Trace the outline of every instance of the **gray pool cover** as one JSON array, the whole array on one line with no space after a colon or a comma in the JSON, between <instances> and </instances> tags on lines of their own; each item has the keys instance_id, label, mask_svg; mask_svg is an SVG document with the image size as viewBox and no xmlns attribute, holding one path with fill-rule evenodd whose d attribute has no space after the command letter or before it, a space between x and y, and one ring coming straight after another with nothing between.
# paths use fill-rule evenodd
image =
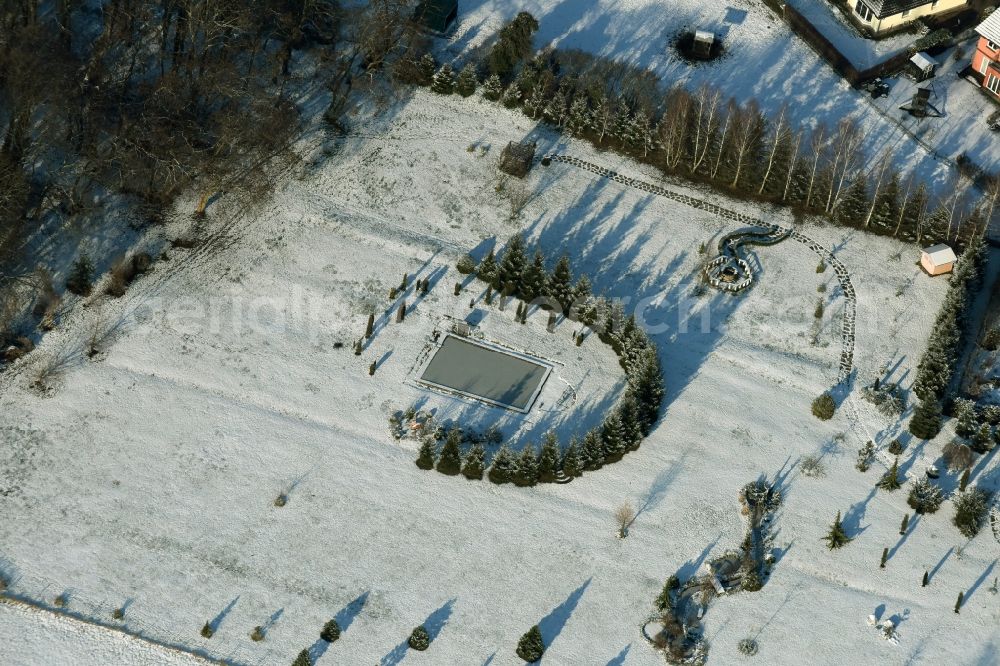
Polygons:
<instances>
[{"instance_id":1,"label":"gray pool cover","mask_svg":"<svg viewBox=\"0 0 1000 666\"><path fill-rule=\"evenodd\" d=\"M503 406L508 406L523 411L528 409L540 386L549 372L548 368L520 357L492 349L449 335L426 367L421 377L423 382L453 390Z\"/></svg>"}]
</instances>

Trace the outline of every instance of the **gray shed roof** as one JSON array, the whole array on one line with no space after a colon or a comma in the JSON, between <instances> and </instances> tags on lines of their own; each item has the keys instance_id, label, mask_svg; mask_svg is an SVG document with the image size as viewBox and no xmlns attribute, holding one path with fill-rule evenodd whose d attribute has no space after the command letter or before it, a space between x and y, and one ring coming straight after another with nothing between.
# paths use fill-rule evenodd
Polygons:
<instances>
[{"instance_id":1,"label":"gray shed roof","mask_svg":"<svg viewBox=\"0 0 1000 666\"><path fill-rule=\"evenodd\" d=\"M980 35L997 44L1000 44L1000 10L996 10L977 27L976 30Z\"/></svg>"}]
</instances>

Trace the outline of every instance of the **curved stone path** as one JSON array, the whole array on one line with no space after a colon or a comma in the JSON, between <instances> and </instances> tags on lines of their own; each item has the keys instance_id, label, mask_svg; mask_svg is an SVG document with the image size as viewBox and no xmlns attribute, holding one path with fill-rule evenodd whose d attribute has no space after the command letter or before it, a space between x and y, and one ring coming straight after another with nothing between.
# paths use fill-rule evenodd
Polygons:
<instances>
[{"instance_id":1,"label":"curved stone path","mask_svg":"<svg viewBox=\"0 0 1000 666\"><path fill-rule=\"evenodd\" d=\"M550 154L543 157L543 163L559 162L580 168L623 185L666 198L715 215L723 219L730 220L746 225L766 227L777 232L788 232L788 237L807 246L817 254L825 264L833 268L845 298L845 306L842 329L842 347L839 365L838 383L847 383L852 372L855 342L856 294L847 269L832 252L804 234L792 229L769 224L748 214L731 210L711 202L638 180L572 156L557 154Z\"/></svg>"}]
</instances>

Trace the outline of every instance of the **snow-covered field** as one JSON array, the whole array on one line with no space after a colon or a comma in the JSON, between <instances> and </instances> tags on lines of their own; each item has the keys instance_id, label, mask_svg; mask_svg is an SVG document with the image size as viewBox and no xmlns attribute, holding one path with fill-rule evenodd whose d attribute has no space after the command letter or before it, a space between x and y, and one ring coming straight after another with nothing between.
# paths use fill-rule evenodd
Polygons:
<instances>
[{"instance_id":1,"label":"snow-covered field","mask_svg":"<svg viewBox=\"0 0 1000 666\"><path fill-rule=\"evenodd\" d=\"M741 102L753 98L774 115L784 105L798 123L835 125L845 117L858 117L867 132L867 153L871 159L888 147L894 149L901 169L912 170L939 192L946 195L951 185L952 164L948 163L965 150L976 163L989 167L1000 162L1000 141L987 132L983 123L953 122L952 117L933 124L947 129L916 131L927 139L926 144L915 142L905 127L913 122L898 112L880 114L871 107L865 92L852 89L761 0L464 0L459 1L459 21L445 50L456 58L489 41L498 29L519 11L530 11L541 23L534 45L579 49L632 63L653 70L665 84L683 83L695 87L707 82ZM727 54L718 60L693 66L681 59L670 45L674 37L684 29L712 29L723 41ZM892 40L869 47L877 53ZM854 48L864 50L869 46L859 41Z\"/></svg>"},{"instance_id":2,"label":"snow-covered field","mask_svg":"<svg viewBox=\"0 0 1000 666\"><path fill-rule=\"evenodd\" d=\"M552 135L522 116L488 103L419 92L373 120L360 112L351 123L357 138L328 142L301 178L282 184L271 208L251 219L227 220L225 197L209 208L208 232L217 232L215 249L174 250L120 300L75 308L33 355L0 377L0 518L0 562L14 592L43 600L70 589L69 609L113 608L130 599L125 624L238 663L285 664L312 645L321 663L514 664L518 636L538 622L548 647L545 664L662 664L638 632L663 581L669 574L691 575L708 556L739 545L744 531L736 493L749 480L783 473L785 502L777 520L780 560L763 591L716 599L705 619L710 664L735 663L739 639L757 637L760 663L996 663L996 598L989 593L998 546L988 528L968 545L951 524L950 503L899 537L907 492L873 492L881 465L862 475L854 469L855 451L868 436L895 426L853 398L827 423L809 414L810 400L837 381L842 298L830 270L818 274L816 254L791 240L758 252L761 282L743 297L695 292L702 245L735 226L711 215L562 165L536 166L527 181L533 197L515 223L497 187L496 158L505 142L532 134L544 151L559 150L651 182L656 174L627 160ZM415 468L413 447L388 436L387 413L417 401L443 418L476 418L531 435L551 425L565 433L598 421L620 378L614 358L593 339L574 348L567 322L548 335L542 314L521 326L507 313L479 304L491 337L516 339L516 347L561 363L561 377L582 388L572 409L519 418L419 389L406 381L431 329L446 315L465 316L470 293L453 296L456 258L521 229L553 259L563 252L605 292L638 306L664 361L667 400L662 419L638 452L569 484L523 489L466 481ZM858 298L857 371L866 383L884 363L908 386L947 283L921 274L914 247L808 221L799 229L835 252L851 272ZM379 321L372 345L358 358L350 351L372 303L384 308L403 272L433 280L431 294L413 305L403 324ZM901 465L915 475L939 457L944 436L929 444L911 443ZM838 509L855 540L841 551L828 552L821 540ZM864 622L871 613L901 619L899 646L884 642ZM38 366L52 357L62 362L49 395L28 388ZM640 511L627 539L616 539L612 511L626 500ZM670 187L790 226L790 218L667 183ZM406 652L409 630L425 622L437 636L427 653ZM96 360L82 354L96 320L113 329ZM796 465L808 454L822 454L827 476L801 477ZM346 629L324 655L318 629L332 616ZM150 231L150 247L192 224L180 215L167 230ZM30 620L6 618L0 630L38 632ZM248 636L255 625L267 626L267 640L255 644ZM894 548L887 570L877 568L883 546ZM218 626L210 641L197 633L207 620ZM72 663L95 663L82 643ZM959 590L967 596L960 616L951 611ZM52 663L29 652L14 663ZM812 312L821 297L827 305L818 325ZM919 587L924 570L932 570L931 586ZM282 491L290 498L283 508L272 504Z\"/></svg>"}]
</instances>

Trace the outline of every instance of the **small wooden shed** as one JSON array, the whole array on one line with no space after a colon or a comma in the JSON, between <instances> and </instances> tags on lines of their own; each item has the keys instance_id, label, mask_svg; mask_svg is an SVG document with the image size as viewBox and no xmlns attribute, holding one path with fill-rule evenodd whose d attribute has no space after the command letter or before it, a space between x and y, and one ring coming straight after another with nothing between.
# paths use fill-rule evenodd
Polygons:
<instances>
[{"instance_id":1,"label":"small wooden shed","mask_svg":"<svg viewBox=\"0 0 1000 666\"><path fill-rule=\"evenodd\" d=\"M414 19L427 29L439 33L445 33L450 29L457 18L458 8L458 0L421 0L414 12Z\"/></svg>"},{"instance_id":2,"label":"small wooden shed","mask_svg":"<svg viewBox=\"0 0 1000 666\"><path fill-rule=\"evenodd\" d=\"M694 35L692 54L696 57L703 59L707 59L711 57L711 53L715 40L715 34L707 31L697 30Z\"/></svg>"},{"instance_id":3,"label":"small wooden shed","mask_svg":"<svg viewBox=\"0 0 1000 666\"><path fill-rule=\"evenodd\" d=\"M933 77L939 64L933 57L924 52L918 52L911 57L910 62L915 71L915 75L918 81L923 81Z\"/></svg>"},{"instance_id":4,"label":"small wooden shed","mask_svg":"<svg viewBox=\"0 0 1000 666\"><path fill-rule=\"evenodd\" d=\"M950 273L952 271L957 258L951 247L945 244L939 244L923 249L921 256L921 266L928 274L932 276Z\"/></svg>"},{"instance_id":5,"label":"small wooden shed","mask_svg":"<svg viewBox=\"0 0 1000 666\"><path fill-rule=\"evenodd\" d=\"M502 152L499 167L501 171L522 178L527 175L532 165L537 145L536 143L520 142L522 143L509 142Z\"/></svg>"}]
</instances>

